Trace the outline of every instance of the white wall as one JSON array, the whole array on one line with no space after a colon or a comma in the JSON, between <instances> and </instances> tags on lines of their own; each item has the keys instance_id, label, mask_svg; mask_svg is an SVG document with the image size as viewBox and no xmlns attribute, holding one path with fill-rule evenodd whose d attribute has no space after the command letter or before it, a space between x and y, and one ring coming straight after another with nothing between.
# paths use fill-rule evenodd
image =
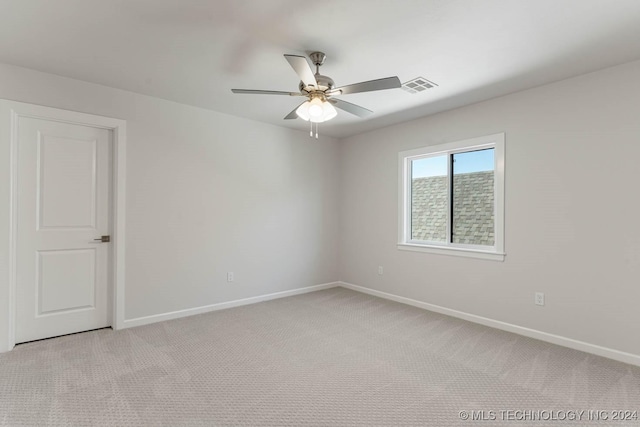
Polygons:
<instances>
[{"instance_id":1,"label":"white wall","mask_svg":"<svg viewBox=\"0 0 640 427\"><path fill-rule=\"evenodd\" d=\"M640 355L640 81L640 61L620 66L349 138L341 142L341 249L340 272L343 281L385 292L633 354ZM506 132L506 260L501 262L401 251L397 250L398 151L448 142L499 132ZM534 306L534 291L546 292L546 307ZM384 265L384 276L377 275L377 265Z\"/></svg>"},{"instance_id":2,"label":"white wall","mask_svg":"<svg viewBox=\"0 0 640 427\"><path fill-rule=\"evenodd\" d=\"M126 295L125 318L130 319L335 281L338 277L337 258L338 145L336 140L321 135L320 140L311 139L304 133L132 93L6 65L0 65L0 98L38 104L127 120L127 184ZM0 329L0 340L6 336L8 261L8 210L9 146L1 145L0 150ZM235 283L226 283L226 271L235 271Z\"/></svg>"}]
</instances>

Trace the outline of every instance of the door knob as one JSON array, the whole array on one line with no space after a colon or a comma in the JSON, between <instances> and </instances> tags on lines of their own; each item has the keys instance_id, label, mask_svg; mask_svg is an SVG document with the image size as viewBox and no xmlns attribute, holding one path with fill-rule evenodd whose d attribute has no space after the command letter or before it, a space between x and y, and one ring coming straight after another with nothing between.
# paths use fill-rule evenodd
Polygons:
<instances>
[{"instance_id":1,"label":"door knob","mask_svg":"<svg viewBox=\"0 0 640 427\"><path fill-rule=\"evenodd\" d=\"M104 235L100 237L102 238L93 239L95 240L91 243L106 243L110 242L110 236L108 235Z\"/></svg>"}]
</instances>

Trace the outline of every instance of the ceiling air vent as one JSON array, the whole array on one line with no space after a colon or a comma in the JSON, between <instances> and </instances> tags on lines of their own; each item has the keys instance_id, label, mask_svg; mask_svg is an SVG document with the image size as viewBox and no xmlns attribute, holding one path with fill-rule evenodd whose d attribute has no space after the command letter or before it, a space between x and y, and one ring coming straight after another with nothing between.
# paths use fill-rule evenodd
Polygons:
<instances>
[{"instance_id":1,"label":"ceiling air vent","mask_svg":"<svg viewBox=\"0 0 640 427\"><path fill-rule=\"evenodd\" d=\"M402 89L410 93L414 94L439 86L423 77L418 77L402 84Z\"/></svg>"}]
</instances>

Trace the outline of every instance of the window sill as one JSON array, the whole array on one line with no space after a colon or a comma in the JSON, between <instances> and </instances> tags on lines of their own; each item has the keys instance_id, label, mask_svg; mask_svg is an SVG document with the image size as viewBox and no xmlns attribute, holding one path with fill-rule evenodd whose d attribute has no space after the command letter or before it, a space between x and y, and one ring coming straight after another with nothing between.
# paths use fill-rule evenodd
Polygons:
<instances>
[{"instance_id":1,"label":"window sill","mask_svg":"<svg viewBox=\"0 0 640 427\"><path fill-rule=\"evenodd\" d=\"M422 245L403 243L398 243L397 248L401 250L439 254L444 255L464 257L497 261L504 261L506 254L497 252L462 248L444 247L438 246Z\"/></svg>"}]
</instances>

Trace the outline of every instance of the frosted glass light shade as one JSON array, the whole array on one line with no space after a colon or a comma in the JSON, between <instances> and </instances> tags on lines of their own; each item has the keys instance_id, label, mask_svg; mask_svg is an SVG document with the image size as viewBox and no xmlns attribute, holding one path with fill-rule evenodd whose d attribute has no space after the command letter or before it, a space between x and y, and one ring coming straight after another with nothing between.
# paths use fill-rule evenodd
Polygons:
<instances>
[{"instance_id":1,"label":"frosted glass light shade","mask_svg":"<svg viewBox=\"0 0 640 427\"><path fill-rule=\"evenodd\" d=\"M323 104L323 109L322 122L327 121L337 116L337 111L334 106L330 103L326 101Z\"/></svg>"},{"instance_id":2,"label":"frosted glass light shade","mask_svg":"<svg viewBox=\"0 0 640 427\"><path fill-rule=\"evenodd\" d=\"M316 121L322 118L324 110L323 109L323 102L318 98L314 98L310 101L309 105L309 109L308 110L310 118L312 121Z\"/></svg>"},{"instance_id":3,"label":"frosted glass light shade","mask_svg":"<svg viewBox=\"0 0 640 427\"><path fill-rule=\"evenodd\" d=\"M310 117L309 112L309 106L310 102L306 101L297 108L296 113L300 118L306 121L309 121Z\"/></svg>"}]
</instances>

